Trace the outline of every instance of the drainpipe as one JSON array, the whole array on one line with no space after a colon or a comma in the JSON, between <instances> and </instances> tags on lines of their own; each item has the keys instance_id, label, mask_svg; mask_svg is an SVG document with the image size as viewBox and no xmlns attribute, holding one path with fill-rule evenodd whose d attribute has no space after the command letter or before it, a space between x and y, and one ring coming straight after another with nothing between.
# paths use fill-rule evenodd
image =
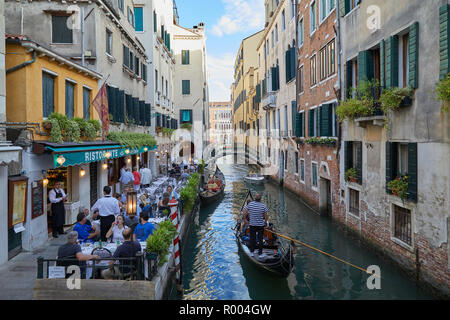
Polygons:
<instances>
[{"instance_id":1,"label":"drainpipe","mask_svg":"<svg viewBox=\"0 0 450 320\"><path fill-rule=\"evenodd\" d=\"M340 1L336 1L336 10L337 24L336 22L337 33L336 37L337 41L338 62L337 66L338 78L337 91L337 95L338 103L341 98L342 98L341 81L342 77L341 72L341 62L342 64L341 57L341 41L340 37L341 33L340 28ZM339 162L340 157L339 157L341 146L342 135L341 130L342 126L340 122L338 122L338 136L337 147L336 158Z\"/></svg>"},{"instance_id":2,"label":"drainpipe","mask_svg":"<svg viewBox=\"0 0 450 320\"><path fill-rule=\"evenodd\" d=\"M36 52L37 51L33 50L33 55L32 59L21 64L6 70L6 74L16 71L20 69L29 65L30 65L36 61Z\"/></svg>"}]
</instances>

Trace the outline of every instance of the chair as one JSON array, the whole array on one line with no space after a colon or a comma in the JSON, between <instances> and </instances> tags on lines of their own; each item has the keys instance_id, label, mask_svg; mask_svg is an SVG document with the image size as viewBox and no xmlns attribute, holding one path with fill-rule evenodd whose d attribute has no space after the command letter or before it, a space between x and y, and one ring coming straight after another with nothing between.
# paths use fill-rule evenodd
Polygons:
<instances>
[{"instance_id":1,"label":"chair","mask_svg":"<svg viewBox=\"0 0 450 320\"><path fill-rule=\"evenodd\" d=\"M101 258L112 258L112 254L109 249L103 248L94 248L91 253L91 255L96 255L100 257Z\"/></svg>"}]
</instances>

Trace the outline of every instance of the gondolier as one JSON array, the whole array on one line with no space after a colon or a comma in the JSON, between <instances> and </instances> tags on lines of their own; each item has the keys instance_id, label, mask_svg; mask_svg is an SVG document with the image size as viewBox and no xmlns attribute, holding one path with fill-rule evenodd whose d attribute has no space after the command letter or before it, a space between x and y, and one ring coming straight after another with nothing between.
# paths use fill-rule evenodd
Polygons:
<instances>
[{"instance_id":1,"label":"gondolier","mask_svg":"<svg viewBox=\"0 0 450 320\"><path fill-rule=\"evenodd\" d=\"M52 234L54 238L58 238L58 234L65 234L63 227L65 220L65 211L64 204L67 200L67 196L64 191L61 187L61 182L56 182L53 189L49 193L49 199L51 203L52 221Z\"/></svg>"},{"instance_id":2,"label":"gondolier","mask_svg":"<svg viewBox=\"0 0 450 320\"><path fill-rule=\"evenodd\" d=\"M247 218L249 222L250 230L250 251L253 257L255 248L257 242L258 244L258 252L259 258L264 258L265 256L263 253L263 243L264 227L267 223L267 214L268 210L266 206L261 202L261 194L256 194L254 201L250 202L244 210L244 219Z\"/></svg>"}]
</instances>

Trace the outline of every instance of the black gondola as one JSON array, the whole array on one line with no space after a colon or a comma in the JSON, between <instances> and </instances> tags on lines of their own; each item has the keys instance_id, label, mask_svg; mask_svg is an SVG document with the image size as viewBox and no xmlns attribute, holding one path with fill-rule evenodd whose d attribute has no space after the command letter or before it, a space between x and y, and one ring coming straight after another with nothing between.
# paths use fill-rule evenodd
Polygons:
<instances>
[{"instance_id":1,"label":"black gondola","mask_svg":"<svg viewBox=\"0 0 450 320\"><path fill-rule=\"evenodd\" d=\"M221 185L219 190L215 192L209 191L210 190L205 191L201 191L199 196L200 196L201 203L204 205L212 203L220 199L224 195L225 183L225 177L221 171L220 170L218 166L217 165L214 175L214 177L220 180L221 181Z\"/></svg>"},{"instance_id":2,"label":"black gondola","mask_svg":"<svg viewBox=\"0 0 450 320\"><path fill-rule=\"evenodd\" d=\"M252 256L249 249L250 245L249 236L246 232L246 230L241 230L243 217L241 209L235 230L235 234L239 247L245 256L256 266L261 269L271 272L271 273L281 277L287 277L291 272L294 266L294 257L295 245L291 242L286 250L280 240L276 235L269 232L270 231L265 231L265 236L267 235L269 239L264 238L263 252L266 256L264 258L260 258L255 250L254 255ZM249 197L253 200L253 198L249 190L244 200L243 208ZM267 229L273 229L273 225L270 225Z\"/></svg>"}]
</instances>

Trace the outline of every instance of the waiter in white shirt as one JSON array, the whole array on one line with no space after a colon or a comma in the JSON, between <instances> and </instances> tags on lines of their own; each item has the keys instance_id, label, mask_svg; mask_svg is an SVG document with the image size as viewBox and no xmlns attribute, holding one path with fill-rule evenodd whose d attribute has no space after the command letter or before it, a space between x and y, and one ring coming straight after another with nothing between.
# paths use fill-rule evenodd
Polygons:
<instances>
[{"instance_id":1,"label":"waiter in white shirt","mask_svg":"<svg viewBox=\"0 0 450 320\"><path fill-rule=\"evenodd\" d=\"M102 243L107 241L106 234L111 227L115 220L115 216L120 214L120 209L118 200L111 196L111 187L105 186L103 189L104 197L97 200L93 207L91 208L91 212L98 210L100 219L100 235Z\"/></svg>"},{"instance_id":2,"label":"waiter in white shirt","mask_svg":"<svg viewBox=\"0 0 450 320\"><path fill-rule=\"evenodd\" d=\"M150 169L148 169L146 165L143 165L142 169L140 170L141 180L141 187L144 188L150 187L149 186L152 178L152 174Z\"/></svg>"},{"instance_id":3,"label":"waiter in white shirt","mask_svg":"<svg viewBox=\"0 0 450 320\"><path fill-rule=\"evenodd\" d=\"M53 189L49 193L49 199L51 203L52 221L52 233L54 238L58 238L58 234L65 234L63 227L65 220L65 211L64 204L67 200L67 196L64 191L61 187L61 182L56 182Z\"/></svg>"}]
</instances>

